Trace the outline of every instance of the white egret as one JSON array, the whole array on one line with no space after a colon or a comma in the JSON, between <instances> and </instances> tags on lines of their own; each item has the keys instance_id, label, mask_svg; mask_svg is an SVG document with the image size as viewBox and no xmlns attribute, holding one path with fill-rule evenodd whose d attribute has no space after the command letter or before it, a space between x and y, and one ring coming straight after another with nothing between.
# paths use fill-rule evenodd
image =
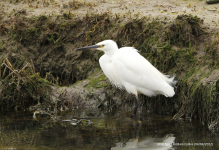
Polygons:
<instances>
[{"instance_id":1,"label":"white egret","mask_svg":"<svg viewBox=\"0 0 219 150\"><path fill-rule=\"evenodd\" d=\"M123 47L119 49L115 41L109 40L105 40L100 42L95 45L79 48L75 50L92 49L92 48L103 51L105 54L99 58L99 62L102 69L104 73L108 78L113 85L120 89L126 89L127 92L135 95L134 111L132 117L136 116L136 112L139 104L138 94L143 94L150 97L155 96L159 94L165 95L167 97L173 97L175 93L173 87L176 83L173 76L171 79L168 75L163 74L154 67L151 63L138 53L138 51L133 47ZM142 119L142 111L140 111L140 119Z\"/></svg>"}]
</instances>

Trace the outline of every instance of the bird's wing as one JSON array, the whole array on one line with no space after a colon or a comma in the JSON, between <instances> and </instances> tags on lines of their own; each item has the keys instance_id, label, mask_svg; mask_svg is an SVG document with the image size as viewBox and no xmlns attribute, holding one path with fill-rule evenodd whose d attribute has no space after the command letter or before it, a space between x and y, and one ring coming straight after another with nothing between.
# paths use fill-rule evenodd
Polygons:
<instances>
[{"instance_id":1,"label":"bird's wing","mask_svg":"<svg viewBox=\"0 0 219 150\"><path fill-rule=\"evenodd\" d=\"M113 67L111 67L115 69L116 76L120 79L116 79L122 81L121 83L123 86L126 82L137 87L145 89L152 91L159 91L165 93L163 94L167 93L165 88L173 88L169 85L168 80L170 78L168 78L158 71L153 65L137 52L137 50L131 47L123 47L125 48L120 48L118 52L114 55L113 60L112 58Z\"/></svg>"},{"instance_id":2,"label":"bird's wing","mask_svg":"<svg viewBox=\"0 0 219 150\"><path fill-rule=\"evenodd\" d=\"M119 82L117 75L116 77L115 68L113 68L112 63L111 57L110 59L107 55L104 55L100 57L99 61L101 68L102 69L104 73L110 81L111 83L112 84L116 86L117 88L122 89L124 88L120 81Z\"/></svg>"}]
</instances>

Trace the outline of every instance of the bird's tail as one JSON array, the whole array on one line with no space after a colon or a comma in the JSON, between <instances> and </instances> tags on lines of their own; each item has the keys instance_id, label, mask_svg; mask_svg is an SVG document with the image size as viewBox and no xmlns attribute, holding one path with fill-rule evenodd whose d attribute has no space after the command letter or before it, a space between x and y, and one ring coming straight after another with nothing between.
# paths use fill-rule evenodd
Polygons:
<instances>
[{"instance_id":1,"label":"bird's tail","mask_svg":"<svg viewBox=\"0 0 219 150\"><path fill-rule=\"evenodd\" d=\"M167 86L165 90L164 89L163 94L167 97L173 97L175 95L174 88L177 83L177 81L175 79L176 75L172 76L174 77L169 78L169 75L164 75L164 77L166 81L169 85L170 86Z\"/></svg>"},{"instance_id":2,"label":"bird's tail","mask_svg":"<svg viewBox=\"0 0 219 150\"><path fill-rule=\"evenodd\" d=\"M170 77L168 82L171 86L176 87L174 86L178 83L177 82L175 79L176 75L174 75L171 79Z\"/></svg>"}]
</instances>

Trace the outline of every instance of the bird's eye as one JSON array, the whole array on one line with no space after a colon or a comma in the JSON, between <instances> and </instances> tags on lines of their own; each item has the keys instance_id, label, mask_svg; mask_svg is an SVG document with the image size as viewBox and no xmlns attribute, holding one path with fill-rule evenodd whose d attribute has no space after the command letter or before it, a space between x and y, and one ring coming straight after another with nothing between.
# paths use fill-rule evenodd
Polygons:
<instances>
[{"instance_id":1,"label":"bird's eye","mask_svg":"<svg viewBox=\"0 0 219 150\"><path fill-rule=\"evenodd\" d=\"M102 45L100 47L102 48L106 45Z\"/></svg>"}]
</instances>

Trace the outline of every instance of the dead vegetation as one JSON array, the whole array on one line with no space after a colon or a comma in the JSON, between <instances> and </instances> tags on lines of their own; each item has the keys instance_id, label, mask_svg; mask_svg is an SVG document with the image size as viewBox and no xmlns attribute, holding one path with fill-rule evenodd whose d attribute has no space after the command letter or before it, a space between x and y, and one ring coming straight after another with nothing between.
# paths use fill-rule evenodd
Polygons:
<instances>
[{"instance_id":1,"label":"dead vegetation","mask_svg":"<svg viewBox=\"0 0 219 150\"><path fill-rule=\"evenodd\" d=\"M32 62L31 63L27 63L20 69L16 69L10 62L8 58L5 54L2 54L0 58L1 68L0 67L1 88L1 98L0 102L1 110L4 111L8 111L14 108L14 109L19 110L24 110L30 106L38 103L39 105L42 101L45 104L50 105L50 100L48 95L49 91L49 84L47 80L41 78L39 74L35 72L35 69Z\"/></svg>"}]
</instances>

